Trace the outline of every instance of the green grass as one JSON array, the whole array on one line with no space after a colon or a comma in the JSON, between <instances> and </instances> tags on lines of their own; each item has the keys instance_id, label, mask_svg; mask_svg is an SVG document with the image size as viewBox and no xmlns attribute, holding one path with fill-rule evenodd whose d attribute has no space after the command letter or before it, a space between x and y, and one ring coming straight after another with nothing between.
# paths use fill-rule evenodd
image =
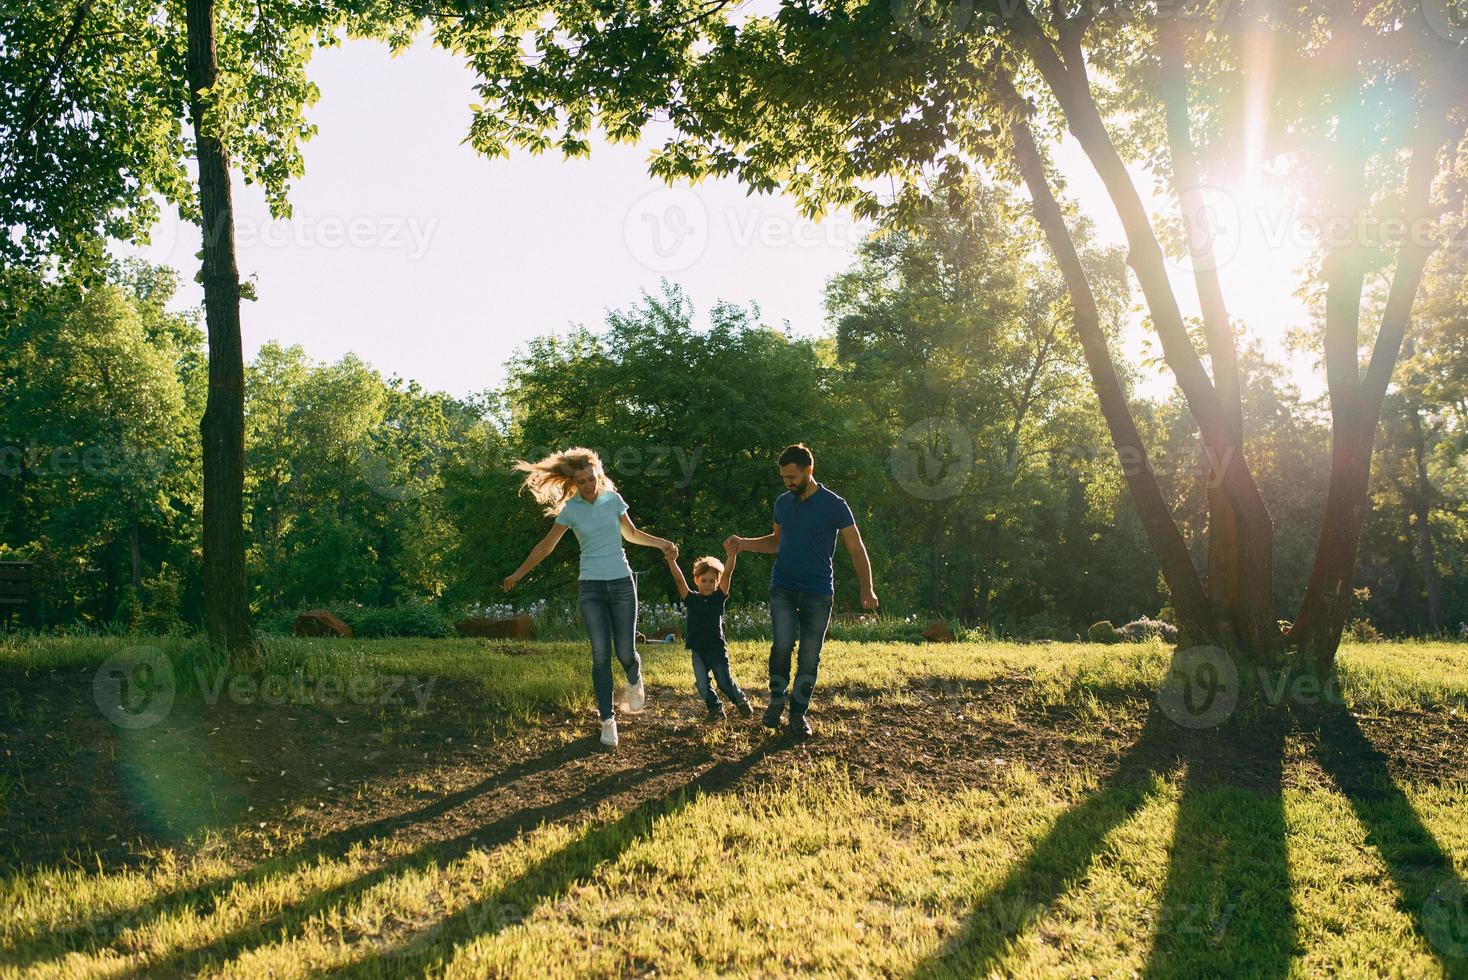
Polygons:
<instances>
[{"instance_id":1,"label":"green grass","mask_svg":"<svg viewBox=\"0 0 1468 980\"><path fill-rule=\"evenodd\" d=\"M822 652L821 686L873 692L899 692L915 684L939 687L1023 674L1035 683L1033 697L1042 702L1074 706L1089 695L1150 694L1166 674L1172 654L1159 642L1111 645L971 643L927 644L831 641ZM266 638L266 673L374 677L385 674L451 678L479 684L493 710L582 709L591 703L585 642L523 642L447 639L317 640ZM1354 710L1377 711L1468 706L1468 645L1438 641L1344 645L1339 659L1344 702ZM91 669L128 649L160 649L174 665L179 690L196 691L203 682L215 682L222 665L197 638L90 638L34 641L0 637L0 669ZM651 684L686 687L687 656L681 645L644 644L640 648ZM765 671L768 643L747 641L730 644L735 674L756 679Z\"/></svg>"},{"instance_id":2,"label":"green grass","mask_svg":"<svg viewBox=\"0 0 1468 980\"><path fill-rule=\"evenodd\" d=\"M587 797L571 819L529 820L514 833L413 834L388 830L340 848L323 848L286 829L265 858L246 848L239 828L219 828L131 867L33 867L0 881L0 974L90 976L147 972L295 976L339 971L362 975L543 976L709 975L1012 976L1468 976L1468 789L1462 781L1379 782L1366 791L1322 761L1328 779L1291 781L1273 792L1206 781L1198 752L1179 771L1139 768L1135 782L1011 763L986 785L948 793L869 785L836 754L807 755L732 728L705 735L714 760L690 780L626 806ZM1169 667L1162 646L834 643L822 659L823 698L870 700L853 733L926 690L963 699L966 683L1024 678L1022 709L1061 709L1100 726L1114 703L1145 704ZM520 738L565 744L564 712L591 712L585 649L576 643L522 646L465 641L280 641L270 642L267 671L343 675L417 674L479 685L487 714L516 718ZM1350 646L1342 653L1343 697L1353 713L1464 712L1468 699L1468 647L1449 644ZM135 641L0 642L0 670L93 668ZM681 693L690 686L682 649L644 646L649 684ZM196 642L159 641L186 692L198 668L215 666ZM1350 725L1321 741L1377 777L1371 749ZM735 644L734 671L753 690L764 666L759 643ZM484 776L466 772L452 785L437 771L423 773L424 806ZM744 780L755 766L775 760L781 779ZM1301 764L1281 742L1280 769ZM983 699L968 698L964 711L986 711Z\"/></svg>"}]
</instances>

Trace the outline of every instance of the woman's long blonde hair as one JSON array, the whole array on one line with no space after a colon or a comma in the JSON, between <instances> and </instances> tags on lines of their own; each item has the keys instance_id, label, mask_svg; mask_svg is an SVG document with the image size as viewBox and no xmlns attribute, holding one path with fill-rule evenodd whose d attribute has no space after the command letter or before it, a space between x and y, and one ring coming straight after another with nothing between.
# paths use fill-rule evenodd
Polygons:
<instances>
[{"instance_id":1,"label":"woman's long blonde hair","mask_svg":"<svg viewBox=\"0 0 1468 980\"><path fill-rule=\"evenodd\" d=\"M551 454L536 462L518 461L513 468L526 474L522 487L544 508L544 513L552 516L560 513L564 507L578 492L574 482L574 474L589 468L596 472L598 492L615 491L616 487L607 475L599 456L595 451L582 447L573 447Z\"/></svg>"}]
</instances>

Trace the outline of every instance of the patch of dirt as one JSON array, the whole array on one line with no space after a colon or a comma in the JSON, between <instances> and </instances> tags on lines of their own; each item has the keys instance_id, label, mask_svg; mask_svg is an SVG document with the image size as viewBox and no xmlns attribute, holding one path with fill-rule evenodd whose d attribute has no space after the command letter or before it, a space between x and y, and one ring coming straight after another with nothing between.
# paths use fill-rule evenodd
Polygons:
<instances>
[{"instance_id":1,"label":"patch of dirt","mask_svg":"<svg viewBox=\"0 0 1468 980\"><path fill-rule=\"evenodd\" d=\"M1041 707L1022 676L972 684L916 685L896 695L823 689L811 716L817 737L802 743L735 717L711 727L691 691L652 688L647 712L619 715L623 744L611 752L598 745L593 719L552 713L519 728L493 727L482 714L479 688L442 679L431 710L418 713L409 697L401 705L247 704L182 695L162 723L137 731L120 730L102 716L93 700L91 671L28 671L3 677L18 694L0 725L0 809L7 830L0 870L72 861L94 870L141 862L154 847L175 845L207 828L227 832L230 854L242 860L289 852L292 860L344 852L354 843L392 837L393 849L431 847L436 858L510 838L543 822L607 817L640 806L670 806L680 793L715 792L779 781L828 759L844 767L860 787L900 797L995 785L1016 763L1054 779L1088 772L1108 782L1182 772L1197 785L1232 785L1263 793L1328 778L1352 793L1393 781L1457 781L1468 771L1468 719L1449 714L1417 713L1380 717L1264 715L1249 727L1191 731L1171 724L1143 697L1120 697L1085 715Z\"/></svg>"}]
</instances>

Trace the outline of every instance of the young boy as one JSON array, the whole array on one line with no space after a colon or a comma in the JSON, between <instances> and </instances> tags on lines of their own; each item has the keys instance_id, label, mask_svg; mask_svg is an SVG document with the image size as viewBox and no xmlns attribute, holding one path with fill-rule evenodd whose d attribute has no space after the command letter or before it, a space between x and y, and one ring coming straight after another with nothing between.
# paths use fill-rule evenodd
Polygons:
<instances>
[{"instance_id":1,"label":"young boy","mask_svg":"<svg viewBox=\"0 0 1468 980\"><path fill-rule=\"evenodd\" d=\"M697 592L691 591L675 558L669 558L668 565L687 610L686 645L690 651L696 687L708 710L708 720L715 721L725 718L725 709L711 687L709 677L711 673L719 689L745 718L753 717L753 710L746 695L732 679L723 629L723 615L737 555L728 554L726 564L713 557L698 558L694 563L693 576Z\"/></svg>"}]
</instances>

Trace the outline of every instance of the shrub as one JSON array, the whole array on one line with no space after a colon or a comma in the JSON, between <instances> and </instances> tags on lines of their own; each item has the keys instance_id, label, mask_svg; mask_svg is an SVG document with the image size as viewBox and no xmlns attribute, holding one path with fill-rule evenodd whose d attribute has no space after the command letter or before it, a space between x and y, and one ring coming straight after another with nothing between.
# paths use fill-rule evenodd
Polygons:
<instances>
[{"instance_id":1,"label":"shrub","mask_svg":"<svg viewBox=\"0 0 1468 980\"><path fill-rule=\"evenodd\" d=\"M1347 639L1356 642L1364 643L1381 642L1386 638L1368 619L1358 618L1351 621L1345 629L1344 634Z\"/></svg>"},{"instance_id":2,"label":"shrub","mask_svg":"<svg viewBox=\"0 0 1468 980\"><path fill-rule=\"evenodd\" d=\"M121 635L135 635L141 632L142 614L142 606L138 591L129 583L123 590L113 619L110 625L111 631Z\"/></svg>"},{"instance_id":3,"label":"shrub","mask_svg":"<svg viewBox=\"0 0 1468 980\"><path fill-rule=\"evenodd\" d=\"M1092 625L1088 631L1089 640L1094 643L1111 644L1121 642L1123 638L1121 634L1110 621L1101 621Z\"/></svg>"},{"instance_id":4,"label":"shrub","mask_svg":"<svg viewBox=\"0 0 1468 980\"><path fill-rule=\"evenodd\" d=\"M164 635L176 632L185 632L187 628L181 617L181 574L165 562L154 577L144 581L145 598L141 620L141 631L153 635Z\"/></svg>"},{"instance_id":5,"label":"shrub","mask_svg":"<svg viewBox=\"0 0 1468 980\"><path fill-rule=\"evenodd\" d=\"M423 600L410 600L387 607L359 607L338 613L352 629L355 636L366 638L405 637L440 638L455 635L455 629L448 615L436 605Z\"/></svg>"},{"instance_id":6,"label":"shrub","mask_svg":"<svg viewBox=\"0 0 1468 980\"><path fill-rule=\"evenodd\" d=\"M311 609L323 608L335 615L352 628L354 636L364 638L408 637L417 638L444 638L456 635L452 619L447 611L427 600L415 599L384 607L364 606L354 603L317 604L292 610L278 610L264 614L256 621L259 632L276 635L292 635L295 617Z\"/></svg>"},{"instance_id":7,"label":"shrub","mask_svg":"<svg viewBox=\"0 0 1468 980\"><path fill-rule=\"evenodd\" d=\"M1122 637L1131 642L1142 642L1158 638L1169 644L1175 644L1178 639L1178 629L1173 624L1158 620L1143 617L1123 625L1118 631Z\"/></svg>"}]
</instances>

